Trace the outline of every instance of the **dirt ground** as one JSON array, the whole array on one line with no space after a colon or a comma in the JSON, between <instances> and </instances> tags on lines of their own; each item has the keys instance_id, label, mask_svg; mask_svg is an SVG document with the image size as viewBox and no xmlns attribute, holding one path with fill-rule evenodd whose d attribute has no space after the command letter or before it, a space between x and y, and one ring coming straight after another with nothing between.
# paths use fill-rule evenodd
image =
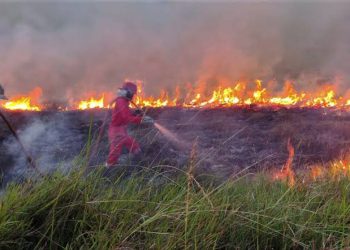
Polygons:
<instances>
[{"instance_id":1,"label":"dirt ground","mask_svg":"<svg viewBox=\"0 0 350 250\"><path fill-rule=\"evenodd\" d=\"M150 109L146 112L155 119L157 123L168 129L177 138L166 136L153 126L132 126L129 131L140 141L143 151L143 155L140 159L143 165L181 166L187 165L191 151L194 155L199 168L223 177L229 176L242 170L253 171L282 167L288 157L287 142L289 137L295 149L294 168L304 168L317 163L325 163L343 157L347 154L350 144L350 112L320 109L264 109L251 107L240 108L209 109L188 109L172 108ZM109 117L106 111L96 110L94 111L57 112L6 112L7 117L18 131L28 151L34 156L41 168L45 168L49 165L55 166L61 162L71 161L85 146L89 137L89 130L91 135L96 135L105 117ZM21 168L26 168L23 158L5 124L0 122L0 166L3 177L21 164ZM94 158L93 164L104 163L108 149L108 141L105 133L98 147L98 157Z\"/></svg>"}]
</instances>

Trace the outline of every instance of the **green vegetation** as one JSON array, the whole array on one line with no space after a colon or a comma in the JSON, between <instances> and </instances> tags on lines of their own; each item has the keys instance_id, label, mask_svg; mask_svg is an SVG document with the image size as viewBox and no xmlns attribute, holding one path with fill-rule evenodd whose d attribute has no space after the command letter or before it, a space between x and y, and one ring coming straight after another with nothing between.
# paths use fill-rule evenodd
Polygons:
<instances>
[{"instance_id":1,"label":"green vegetation","mask_svg":"<svg viewBox=\"0 0 350 250\"><path fill-rule=\"evenodd\" d=\"M0 225L0 249L9 249L37 248L46 249L117 249L121 247L141 249L183 249L272 248L276 249L285 248L344 248L349 246L350 220L350 181L346 179L334 181L323 181L297 185L292 188L281 182L273 182L261 175L257 177L247 176L219 184L210 184L208 180L197 182L191 174L186 173L173 179L169 179L163 176L151 179L145 173L127 177L119 172L113 178L104 176L98 171L94 171L89 174L77 170L66 176L56 174L37 181L10 185L3 194L1 198Z\"/></svg>"}]
</instances>

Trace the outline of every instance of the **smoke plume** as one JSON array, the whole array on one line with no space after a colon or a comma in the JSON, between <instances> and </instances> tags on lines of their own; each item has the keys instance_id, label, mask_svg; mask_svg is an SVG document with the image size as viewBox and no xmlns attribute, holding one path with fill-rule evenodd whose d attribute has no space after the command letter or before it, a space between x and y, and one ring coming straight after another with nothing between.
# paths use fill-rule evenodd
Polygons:
<instances>
[{"instance_id":1,"label":"smoke plume","mask_svg":"<svg viewBox=\"0 0 350 250\"><path fill-rule=\"evenodd\" d=\"M336 83L341 90L346 89L350 76L349 60L350 56L350 3L240 3L186 2L182 3L166 2L140 3L51 3L0 3L0 80L5 86L9 95L32 90L36 86L41 86L43 90L43 98L50 100L68 100L73 97L79 97L88 92L115 91L124 78L144 80L147 94L159 94L160 89L173 90L175 85L180 84L205 82L210 85L223 80L230 81L260 79L264 81L274 80L276 90L280 90L285 80L293 80L298 82L298 88L308 89L331 82Z\"/></svg>"}]
</instances>

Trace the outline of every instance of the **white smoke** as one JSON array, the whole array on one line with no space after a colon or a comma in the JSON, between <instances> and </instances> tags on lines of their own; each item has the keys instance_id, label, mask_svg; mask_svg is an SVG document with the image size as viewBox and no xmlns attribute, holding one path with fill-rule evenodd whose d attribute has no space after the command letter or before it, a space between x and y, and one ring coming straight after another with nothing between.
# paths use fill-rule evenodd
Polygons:
<instances>
[{"instance_id":1,"label":"white smoke","mask_svg":"<svg viewBox=\"0 0 350 250\"><path fill-rule=\"evenodd\" d=\"M33 120L27 125L18 131L18 133L20 140L28 154L32 156L40 172L47 173L60 169L62 171L67 171L67 168L71 168L71 161L78 155L84 144L83 136L78 132L69 127L69 119L59 114L57 114L48 118L37 118ZM32 172L28 171L31 167L26 160L26 158L17 140L10 134L7 139L3 142L3 146L6 150L6 154L10 155L14 161L13 166L7 174L18 176L27 176Z\"/></svg>"}]
</instances>

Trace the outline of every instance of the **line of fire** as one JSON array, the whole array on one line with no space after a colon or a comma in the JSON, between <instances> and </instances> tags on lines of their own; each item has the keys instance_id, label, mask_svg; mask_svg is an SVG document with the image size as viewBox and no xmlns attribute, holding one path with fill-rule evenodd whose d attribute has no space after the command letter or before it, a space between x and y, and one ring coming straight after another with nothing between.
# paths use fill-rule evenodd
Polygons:
<instances>
[{"instance_id":1,"label":"line of fire","mask_svg":"<svg viewBox=\"0 0 350 250\"><path fill-rule=\"evenodd\" d=\"M350 97L342 96L336 93L336 90L333 84L326 84L315 91L306 92L295 90L292 82L286 82L283 90L278 93L274 93L264 86L261 80L255 80L253 83L239 82L233 84L227 83L220 84L212 90L200 88L176 86L173 96L163 90L158 97L144 95L143 84L138 81L138 92L135 101L139 106L156 108L165 107L200 108L211 108L240 106L247 107L251 105L274 108L282 107L291 108L332 108L345 109L350 107ZM51 104L43 104L39 102L42 95L42 91L40 87L36 87L31 93L15 96L1 105L5 108L9 110L40 111L54 108L61 111L77 110L96 109L103 109L110 108L110 102L113 97L113 92L105 92L92 95L84 99L70 100L68 104L62 106ZM186 95L181 95L181 88L186 89Z\"/></svg>"}]
</instances>

